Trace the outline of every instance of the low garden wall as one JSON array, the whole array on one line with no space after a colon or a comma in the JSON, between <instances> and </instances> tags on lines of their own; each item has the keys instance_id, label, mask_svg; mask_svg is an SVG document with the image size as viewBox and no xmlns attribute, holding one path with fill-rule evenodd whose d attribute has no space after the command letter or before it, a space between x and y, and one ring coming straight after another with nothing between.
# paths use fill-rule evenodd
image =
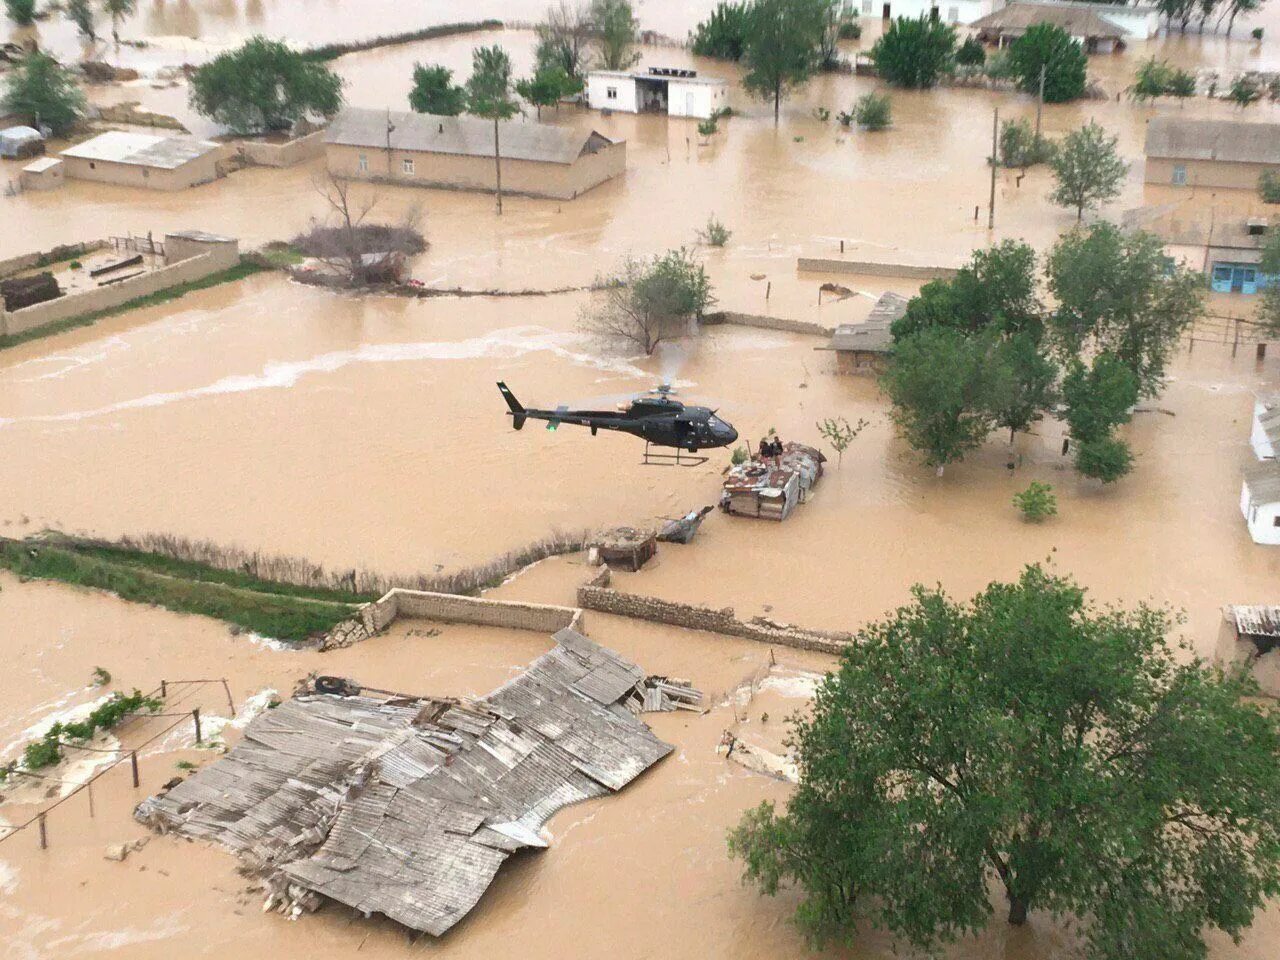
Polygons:
<instances>
[{"instance_id":1,"label":"low garden wall","mask_svg":"<svg viewBox=\"0 0 1280 960\"><path fill-rule=\"evenodd\" d=\"M551 634L567 627L579 628L582 611L569 607L394 588L381 598L360 608L359 617L369 633L380 632L397 619L410 618L528 630Z\"/></svg>"},{"instance_id":2,"label":"low garden wall","mask_svg":"<svg viewBox=\"0 0 1280 960\"><path fill-rule=\"evenodd\" d=\"M737 618L732 608L714 609L647 596L622 592L611 588L608 567L595 577L578 588L577 602L581 608L645 621L739 637L764 643L834 654L840 653L852 640L852 635L811 630L771 622L759 617L746 622Z\"/></svg>"},{"instance_id":3,"label":"low garden wall","mask_svg":"<svg viewBox=\"0 0 1280 960\"><path fill-rule=\"evenodd\" d=\"M238 244L222 243L211 246L207 252L115 284L61 297L11 312L0 311L0 335L9 336L23 333L51 324L99 312L180 284L192 282L231 268L239 262Z\"/></svg>"},{"instance_id":4,"label":"low garden wall","mask_svg":"<svg viewBox=\"0 0 1280 960\"><path fill-rule=\"evenodd\" d=\"M700 321L701 325L716 325L727 324L794 333L830 337L834 329L818 323L729 311L717 311L703 315Z\"/></svg>"},{"instance_id":5,"label":"low garden wall","mask_svg":"<svg viewBox=\"0 0 1280 960\"><path fill-rule=\"evenodd\" d=\"M927 280L940 279L950 279L958 273L957 268L938 266L928 266L830 258L818 258L802 257L797 259L797 270L801 272L834 273Z\"/></svg>"},{"instance_id":6,"label":"low garden wall","mask_svg":"<svg viewBox=\"0 0 1280 960\"><path fill-rule=\"evenodd\" d=\"M35 252L0 260L0 278L4 278L28 269L71 260L110 246L109 241L101 239L58 246L47 251Z\"/></svg>"},{"instance_id":7,"label":"low garden wall","mask_svg":"<svg viewBox=\"0 0 1280 960\"><path fill-rule=\"evenodd\" d=\"M281 168L296 165L323 155L325 127L306 135L283 143L275 143L257 140L234 141L232 145L245 164Z\"/></svg>"}]
</instances>

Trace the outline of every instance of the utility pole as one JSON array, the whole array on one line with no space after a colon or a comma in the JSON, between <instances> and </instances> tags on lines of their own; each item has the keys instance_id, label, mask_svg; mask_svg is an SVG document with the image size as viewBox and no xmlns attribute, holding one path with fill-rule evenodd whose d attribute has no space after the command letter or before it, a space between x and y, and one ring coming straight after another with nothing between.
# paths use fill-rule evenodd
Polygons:
<instances>
[{"instance_id":1,"label":"utility pole","mask_svg":"<svg viewBox=\"0 0 1280 960\"><path fill-rule=\"evenodd\" d=\"M996 192L996 183L998 160L998 108L994 108L993 113L993 122L990 189L989 203L988 230L994 229L994 211Z\"/></svg>"},{"instance_id":2,"label":"utility pole","mask_svg":"<svg viewBox=\"0 0 1280 960\"><path fill-rule=\"evenodd\" d=\"M1035 138L1034 142L1038 146L1041 137L1042 119L1042 112L1044 101L1044 95L1046 78L1047 64L1042 64L1040 71L1037 107L1035 129Z\"/></svg>"}]
</instances>

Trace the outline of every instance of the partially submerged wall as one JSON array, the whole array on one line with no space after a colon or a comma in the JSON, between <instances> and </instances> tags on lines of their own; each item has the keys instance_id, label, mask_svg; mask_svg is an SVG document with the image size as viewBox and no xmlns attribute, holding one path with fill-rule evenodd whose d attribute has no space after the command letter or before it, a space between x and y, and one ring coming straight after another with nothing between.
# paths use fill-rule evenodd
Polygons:
<instances>
[{"instance_id":1,"label":"partially submerged wall","mask_svg":"<svg viewBox=\"0 0 1280 960\"><path fill-rule=\"evenodd\" d=\"M700 321L701 325L720 325L725 324L817 336L830 337L834 332L833 328L814 322L805 321L728 311L717 311L702 315Z\"/></svg>"},{"instance_id":2,"label":"partially submerged wall","mask_svg":"<svg viewBox=\"0 0 1280 960\"><path fill-rule=\"evenodd\" d=\"M940 279L950 279L958 273L957 268L940 266L918 265L829 258L814 258L802 257L797 259L797 270L801 272L832 273L927 280Z\"/></svg>"},{"instance_id":3,"label":"partially submerged wall","mask_svg":"<svg viewBox=\"0 0 1280 960\"><path fill-rule=\"evenodd\" d=\"M0 260L0 279L32 268L71 260L105 248L110 245L107 240L99 239L58 246L46 251L34 252Z\"/></svg>"},{"instance_id":4,"label":"partially submerged wall","mask_svg":"<svg viewBox=\"0 0 1280 960\"><path fill-rule=\"evenodd\" d=\"M324 136L326 128L323 127L311 133L282 143L276 143L259 140L247 140L233 141L231 145L245 164L280 168L292 166L321 156L324 152Z\"/></svg>"},{"instance_id":5,"label":"partially submerged wall","mask_svg":"<svg viewBox=\"0 0 1280 960\"><path fill-rule=\"evenodd\" d=\"M611 588L609 571L606 566L596 577L579 587L576 598L580 607L605 613L689 629L699 630L794 648L837 654L847 647L852 639L851 635L810 630L756 618L750 621L737 619L732 607L719 610L652 597L621 592Z\"/></svg>"}]
</instances>

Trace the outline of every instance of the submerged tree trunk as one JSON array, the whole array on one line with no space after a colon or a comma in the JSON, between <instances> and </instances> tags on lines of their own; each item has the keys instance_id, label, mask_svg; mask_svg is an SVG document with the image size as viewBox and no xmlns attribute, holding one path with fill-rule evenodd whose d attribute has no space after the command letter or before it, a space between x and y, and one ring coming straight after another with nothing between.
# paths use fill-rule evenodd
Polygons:
<instances>
[{"instance_id":1,"label":"submerged tree trunk","mask_svg":"<svg viewBox=\"0 0 1280 960\"><path fill-rule=\"evenodd\" d=\"M498 215L502 215L502 188L501 171L499 133L499 119L494 117L495 151L496 191L496 202Z\"/></svg>"},{"instance_id":2,"label":"submerged tree trunk","mask_svg":"<svg viewBox=\"0 0 1280 960\"><path fill-rule=\"evenodd\" d=\"M780 98L781 88L780 84L775 85L774 108L774 115L775 127L779 124L780 106Z\"/></svg>"},{"instance_id":3,"label":"submerged tree trunk","mask_svg":"<svg viewBox=\"0 0 1280 960\"><path fill-rule=\"evenodd\" d=\"M1010 894L1009 897L1009 908L1008 921L1011 925L1020 926L1026 923L1029 906L1027 898Z\"/></svg>"}]
</instances>

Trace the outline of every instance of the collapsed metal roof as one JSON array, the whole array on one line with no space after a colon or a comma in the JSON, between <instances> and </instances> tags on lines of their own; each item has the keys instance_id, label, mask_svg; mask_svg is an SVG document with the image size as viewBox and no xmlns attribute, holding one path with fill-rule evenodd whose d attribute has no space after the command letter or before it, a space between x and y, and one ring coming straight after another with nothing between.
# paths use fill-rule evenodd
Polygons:
<instances>
[{"instance_id":1,"label":"collapsed metal roof","mask_svg":"<svg viewBox=\"0 0 1280 960\"><path fill-rule=\"evenodd\" d=\"M1227 608L1227 615L1235 625L1239 634L1255 637L1280 638L1280 606L1256 605L1232 605Z\"/></svg>"},{"instance_id":2,"label":"collapsed metal roof","mask_svg":"<svg viewBox=\"0 0 1280 960\"><path fill-rule=\"evenodd\" d=\"M632 713L648 704L671 710L701 695L663 682L646 683L642 669L568 628L554 635L557 645L514 679L478 701L397 696L314 694L298 696L255 719L231 753L177 786L140 804L134 816L156 828L219 842L246 859L294 913L319 905L319 894L369 914L378 912L416 930L442 935L475 905L507 857L521 848L547 846L538 831L555 812L568 805L619 790L672 750Z\"/></svg>"}]
</instances>

